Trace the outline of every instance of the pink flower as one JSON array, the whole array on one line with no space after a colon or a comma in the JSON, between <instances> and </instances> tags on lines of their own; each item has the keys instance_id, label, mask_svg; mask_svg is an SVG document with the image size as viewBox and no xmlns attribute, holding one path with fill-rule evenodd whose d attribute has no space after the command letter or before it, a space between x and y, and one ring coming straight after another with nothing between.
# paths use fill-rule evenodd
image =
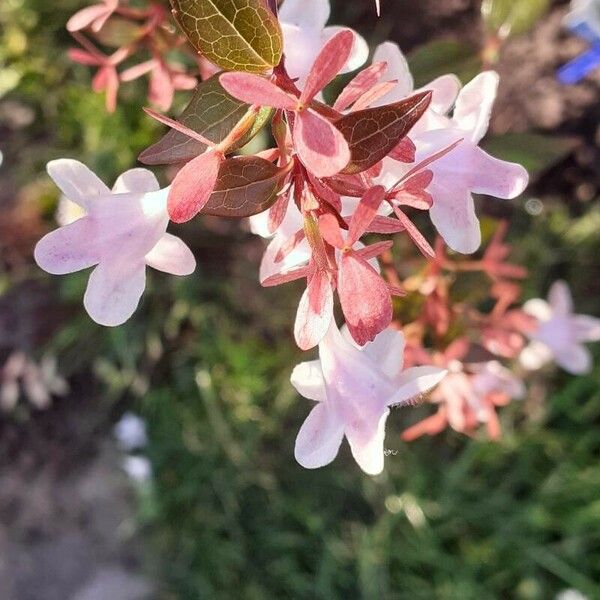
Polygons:
<instances>
[{"instance_id":1,"label":"pink flower","mask_svg":"<svg viewBox=\"0 0 600 600\"><path fill-rule=\"evenodd\" d=\"M306 468L319 468L332 462L336 456L344 436L348 439L353 456L363 471L372 476L383 471L385 423L392 406L405 405L418 396L430 390L444 378L446 371L435 367L414 367L403 372L404 337L401 332L391 329L384 330L372 343L360 348L353 342L346 328L341 333L333 322L326 336L319 345L319 359L299 364L292 373L291 382L301 395L317 402L298 433L295 448L296 460Z\"/></svg>"},{"instance_id":2,"label":"pink flower","mask_svg":"<svg viewBox=\"0 0 600 600\"><path fill-rule=\"evenodd\" d=\"M68 159L61 159L48 163L48 172L65 196L83 208L85 216L46 235L35 247L35 260L41 268L52 274L66 274L95 266L90 277L84 299L84 305L91 318L102 325L115 326L122 324L134 313L144 289L146 265L174 275L188 275L195 270L195 260L189 248L178 238L166 232L168 217L166 208L168 189L160 190L155 175L144 169L132 169L119 177L112 191L82 163Z\"/></svg>"},{"instance_id":3,"label":"pink flower","mask_svg":"<svg viewBox=\"0 0 600 600\"><path fill-rule=\"evenodd\" d=\"M69 20L67 24L68 31L75 32L90 27L95 33L99 32L110 17L117 9L119 4L119 0L104 0L102 3L96 4L82 9L73 15Z\"/></svg>"},{"instance_id":4,"label":"pink flower","mask_svg":"<svg viewBox=\"0 0 600 600\"><path fill-rule=\"evenodd\" d=\"M285 0L279 10L279 18L284 39L285 65L287 71L292 79L298 79L300 87L302 88L321 47L342 29L336 26L326 26L330 13L330 5L329 0L311 0L309 7L305 0ZM368 46L363 38L353 30L349 30L353 35L354 41L350 55L342 68L342 72L354 71L365 63L369 54Z\"/></svg>"},{"instance_id":5,"label":"pink flower","mask_svg":"<svg viewBox=\"0 0 600 600\"><path fill-rule=\"evenodd\" d=\"M499 81L496 72L488 71L477 76L459 92L458 81L454 76L442 76L424 88L433 91L432 102L427 112L412 130L411 136L417 148L416 159L422 161L435 152L460 140L456 147L430 165L433 178L427 189L433 200L430 215L433 223L447 244L456 251L467 254L477 250L481 242L480 226L475 212L472 192L510 199L514 198L523 192L528 182L528 174L522 166L493 158L477 146L487 131ZM397 87L377 102L385 104L410 95L413 90L413 82L405 59L396 44L386 43L378 48L373 60L388 62L387 78L398 80ZM386 159L382 177L400 177L408 168L400 163ZM453 118L445 116L454 104Z\"/></svg>"},{"instance_id":6,"label":"pink flower","mask_svg":"<svg viewBox=\"0 0 600 600\"><path fill-rule=\"evenodd\" d=\"M344 168L350 160L350 152L347 141L331 122L309 106L317 93L333 80L343 67L350 56L353 43L353 34L347 30L342 30L331 38L321 50L315 60L299 98L285 91L266 78L247 73L226 73L220 76L220 81L225 90L235 98L253 105L269 106L294 114L292 135L296 152L309 171L319 178L333 176Z\"/></svg>"},{"instance_id":7,"label":"pink flower","mask_svg":"<svg viewBox=\"0 0 600 600\"><path fill-rule=\"evenodd\" d=\"M524 306L524 311L538 320L538 327L527 333L532 342L521 352L520 360L524 367L533 370L538 369L548 362L553 360L564 369L573 374L582 374L590 372L592 365L592 358L588 349L582 343L600 341L600 319L592 316L573 314L573 305L570 290L564 281L556 281L549 290L548 302L541 299L530 299Z\"/></svg>"}]
</instances>

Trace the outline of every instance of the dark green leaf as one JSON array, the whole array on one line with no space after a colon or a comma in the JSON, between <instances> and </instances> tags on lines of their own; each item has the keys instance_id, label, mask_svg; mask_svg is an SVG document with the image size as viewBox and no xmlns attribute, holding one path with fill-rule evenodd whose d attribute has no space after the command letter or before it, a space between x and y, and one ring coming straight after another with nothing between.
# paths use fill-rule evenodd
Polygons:
<instances>
[{"instance_id":1,"label":"dark green leaf","mask_svg":"<svg viewBox=\"0 0 600 600\"><path fill-rule=\"evenodd\" d=\"M209 60L223 69L259 73L263 72L277 65L281 59L283 44L281 30L277 19L263 0L171 0L175 18L193 46Z\"/></svg>"},{"instance_id":2,"label":"dark green leaf","mask_svg":"<svg viewBox=\"0 0 600 600\"><path fill-rule=\"evenodd\" d=\"M217 74L211 78L199 84L191 101L177 120L184 125L209 139L217 143L223 140L246 113L250 106L233 98L221 87ZM205 151L206 145L172 129L160 140L141 153L139 159L142 163L150 165L185 163ZM260 111L252 128L231 150L243 147L262 128L271 115L271 109L265 108Z\"/></svg>"},{"instance_id":3,"label":"dark green leaf","mask_svg":"<svg viewBox=\"0 0 600 600\"><path fill-rule=\"evenodd\" d=\"M251 216L267 210L273 205L289 171L287 167L281 168L268 161L256 156L242 156L225 160L220 169L219 176L215 189L201 213L214 216L238 218Z\"/></svg>"}]
</instances>

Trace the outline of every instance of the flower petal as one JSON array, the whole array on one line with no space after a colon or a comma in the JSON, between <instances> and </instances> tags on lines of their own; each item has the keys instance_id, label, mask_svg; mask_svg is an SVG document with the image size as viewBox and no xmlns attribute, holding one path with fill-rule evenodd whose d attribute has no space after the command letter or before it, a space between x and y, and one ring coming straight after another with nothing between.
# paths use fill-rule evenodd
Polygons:
<instances>
[{"instance_id":1,"label":"flower petal","mask_svg":"<svg viewBox=\"0 0 600 600\"><path fill-rule=\"evenodd\" d=\"M388 68L383 80L391 81L394 80L398 81L397 87L391 92L381 99L375 104L379 106L396 102L405 98L413 92L414 88L414 81L407 62L398 45L392 42L385 42L376 48L373 58L374 63L382 61L387 62Z\"/></svg>"},{"instance_id":2,"label":"flower petal","mask_svg":"<svg viewBox=\"0 0 600 600\"><path fill-rule=\"evenodd\" d=\"M592 357L590 352L584 345L573 345L555 353L555 360L558 365L571 374L576 375L586 374L590 372L592 368Z\"/></svg>"},{"instance_id":3,"label":"flower petal","mask_svg":"<svg viewBox=\"0 0 600 600\"><path fill-rule=\"evenodd\" d=\"M523 367L529 370L538 370L553 359L553 354L549 347L545 344L536 340L534 340L522 350L519 356L519 361Z\"/></svg>"},{"instance_id":4,"label":"flower petal","mask_svg":"<svg viewBox=\"0 0 600 600\"><path fill-rule=\"evenodd\" d=\"M311 0L310 9L307 9L306 0L285 0L279 9L278 13L279 21L283 24L292 25L304 30L315 31L320 31L324 29L330 15L330 5L329 0Z\"/></svg>"},{"instance_id":5,"label":"flower petal","mask_svg":"<svg viewBox=\"0 0 600 600\"><path fill-rule=\"evenodd\" d=\"M196 265L195 257L187 245L179 238L169 233L165 233L152 250L145 257L146 264L158 270L175 275L184 276L189 275L194 272Z\"/></svg>"},{"instance_id":6,"label":"flower petal","mask_svg":"<svg viewBox=\"0 0 600 600\"><path fill-rule=\"evenodd\" d=\"M344 29L351 31L354 37L354 42L348 59L340 71L340 73L347 73L356 70L367 62L369 55L369 47L365 39L355 31L344 27L336 26L330 26L323 29L322 40L326 41L330 39L339 32Z\"/></svg>"},{"instance_id":7,"label":"flower petal","mask_svg":"<svg viewBox=\"0 0 600 600\"><path fill-rule=\"evenodd\" d=\"M66 26L69 32L75 32L86 28L92 24L95 20L110 16L111 12L104 3L86 7L80 10L69 19Z\"/></svg>"},{"instance_id":8,"label":"flower petal","mask_svg":"<svg viewBox=\"0 0 600 600\"><path fill-rule=\"evenodd\" d=\"M447 374L446 370L431 366L421 366L408 369L395 379L395 383L397 387L395 394L388 400L388 406L392 406L400 404L404 404L427 392L440 383L440 382Z\"/></svg>"},{"instance_id":9,"label":"flower petal","mask_svg":"<svg viewBox=\"0 0 600 600\"><path fill-rule=\"evenodd\" d=\"M296 439L295 448L295 458L300 465L309 469L319 468L328 464L334 460L338 453L343 437L343 424L329 408L326 403L319 403L312 410L303 424Z\"/></svg>"},{"instance_id":10,"label":"flower petal","mask_svg":"<svg viewBox=\"0 0 600 600\"><path fill-rule=\"evenodd\" d=\"M366 473L370 475L378 475L383 471L384 465L384 447L385 427L386 421L390 411L386 409L379 419L375 431L366 431L362 429L359 430L352 426L346 427L345 432L347 438L351 449L352 454L360 468Z\"/></svg>"},{"instance_id":11,"label":"flower petal","mask_svg":"<svg viewBox=\"0 0 600 600\"><path fill-rule=\"evenodd\" d=\"M297 344L303 350L308 350L318 345L328 331L333 315L333 291L327 274L317 270L308 279L307 288L303 294L299 304L294 329L294 333Z\"/></svg>"},{"instance_id":12,"label":"flower petal","mask_svg":"<svg viewBox=\"0 0 600 600\"><path fill-rule=\"evenodd\" d=\"M297 105L297 101L290 96L273 83L263 77L249 73L233 72L222 74L219 79L222 86L231 96L243 102L293 111Z\"/></svg>"},{"instance_id":13,"label":"flower petal","mask_svg":"<svg viewBox=\"0 0 600 600\"><path fill-rule=\"evenodd\" d=\"M451 109L454 106L461 88L461 82L455 75L450 74L443 75L433 80L418 91L432 90L433 94L430 106L434 111L441 115L446 115Z\"/></svg>"},{"instance_id":14,"label":"flower petal","mask_svg":"<svg viewBox=\"0 0 600 600\"><path fill-rule=\"evenodd\" d=\"M223 156L215 152L209 151L188 162L178 173L173 181L168 198L168 210L171 220L177 223L183 223L193 218L204 206L208 201L215 186Z\"/></svg>"},{"instance_id":15,"label":"flower petal","mask_svg":"<svg viewBox=\"0 0 600 600\"><path fill-rule=\"evenodd\" d=\"M392 305L390 293L383 279L367 261L353 253L342 255L339 275L338 292L343 311L350 333L357 343L361 346L374 339L376 335L389 326L392 318Z\"/></svg>"},{"instance_id":16,"label":"flower petal","mask_svg":"<svg viewBox=\"0 0 600 600\"><path fill-rule=\"evenodd\" d=\"M600 318L586 315L574 315L572 318L573 325L575 329L575 334L578 341L585 342L583 341L591 342L600 341Z\"/></svg>"},{"instance_id":17,"label":"flower petal","mask_svg":"<svg viewBox=\"0 0 600 600\"><path fill-rule=\"evenodd\" d=\"M75 272L93 266L100 261L102 253L95 242L96 236L96 226L89 217L83 217L44 236L37 244L34 251L34 258L39 267L51 274L60 275Z\"/></svg>"},{"instance_id":18,"label":"flower petal","mask_svg":"<svg viewBox=\"0 0 600 600\"><path fill-rule=\"evenodd\" d=\"M130 318L137 308L145 287L145 264L141 262L132 262L123 258L123 260L108 263L104 262L98 265L91 274L84 297L84 305L91 318L99 324L107 326L117 326L122 324Z\"/></svg>"},{"instance_id":19,"label":"flower petal","mask_svg":"<svg viewBox=\"0 0 600 600\"><path fill-rule=\"evenodd\" d=\"M154 174L147 169L141 168L133 168L121 174L113 186L112 193L139 193L154 192L160 190L160 186Z\"/></svg>"},{"instance_id":20,"label":"flower petal","mask_svg":"<svg viewBox=\"0 0 600 600\"><path fill-rule=\"evenodd\" d=\"M462 89L457 98L453 116L454 120L462 130L468 131L473 142L478 143L485 135L489 126L490 117L497 93L499 77L495 71L486 71L477 76Z\"/></svg>"},{"instance_id":21,"label":"flower petal","mask_svg":"<svg viewBox=\"0 0 600 600\"><path fill-rule=\"evenodd\" d=\"M59 159L48 162L47 169L48 173L55 183L68 199L76 203L88 211L90 206L97 197L110 195L110 190L89 168L82 163L78 161L70 159Z\"/></svg>"},{"instance_id":22,"label":"flower petal","mask_svg":"<svg viewBox=\"0 0 600 600\"><path fill-rule=\"evenodd\" d=\"M306 167L318 178L333 176L346 167L351 157L347 141L334 125L312 110L306 110L296 115L294 127L294 140L298 154Z\"/></svg>"},{"instance_id":23,"label":"flower petal","mask_svg":"<svg viewBox=\"0 0 600 600\"><path fill-rule=\"evenodd\" d=\"M373 360L378 366L391 380L395 381L401 374L403 365L405 341L403 333L399 330L391 328L387 328L375 337L373 341L364 346L363 352Z\"/></svg>"},{"instance_id":24,"label":"flower petal","mask_svg":"<svg viewBox=\"0 0 600 600\"><path fill-rule=\"evenodd\" d=\"M525 313L534 317L542 322L550 320L552 317L552 309L546 300L536 298L528 300L523 306L523 309Z\"/></svg>"},{"instance_id":25,"label":"flower petal","mask_svg":"<svg viewBox=\"0 0 600 600\"><path fill-rule=\"evenodd\" d=\"M559 280L552 284L548 296L549 303L552 309L554 314L562 316L570 315L573 310L573 304L570 290L566 282Z\"/></svg>"},{"instance_id":26,"label":"flower petal","mask_svg":"<svg viewBox=\"0 0 600 600\"><path fill-rule=\"evenodd\" d=\"M293 370L290 380L295 389L305 398L318 402L326 402L326 394L325 383L319 359L300 363Z\"/></svg>"}]
</instances>

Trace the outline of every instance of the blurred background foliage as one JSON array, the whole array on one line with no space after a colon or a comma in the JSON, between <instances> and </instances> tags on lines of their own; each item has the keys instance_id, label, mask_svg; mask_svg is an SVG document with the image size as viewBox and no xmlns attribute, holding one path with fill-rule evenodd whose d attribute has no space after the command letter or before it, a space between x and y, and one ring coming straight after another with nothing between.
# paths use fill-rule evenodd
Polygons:
<instances>
[{"instance_id":1,"label":"blurred background foliage","mask_svg":"<svg viewBox=\"0 0 600 600\"><path fill-rule=\"evenodd\" d=\"M502 410L503 438L496 443L449 434L404 445L399 432L432 410L426 406L392 414L386 441L390 452L385 473L374 479L361 474L344 448L335 464L315 472L302 470L293 459L294 437L310 406L287 383L292 364L301 359L289 333L300 288L260 289L256 277L262 244L235 224L208 219L177 228L199 257L196 275L181 281L153 272L140 311L119 330L103 329L90 322L80 306L86 273L50 281L31 264L31 245L51 226L58 196L43 170L47 160L68 155L85 162L108 181L135 164L137 152L156 139L161 128L143 115L144 82L124 86L116 114L106 114L102 97L90 91L90 71L70 63L64 51L71 43L63 25L83 0L2 0L0 7L0 149L5 159L0 171L1 311L10 303L9 317L0 313L2 358L17 347L38 356L49 351L59 356L59 370L75 381L74 393L92 395L103 416L98 427L106 432L122 412L133 407L148 420L153 481L140 490L138 525L146 537L147 569L158 577L163 598L327 598L480 600L503 598L545 600L570 587L592 598L600 598L600 427L600 368L587 377L572 378L561 372L545 371L533 383L527 400ZM535 180L525 196L512 203L481 199L480 206L491 217L511 218L515 258L531 268L525 297L544 295L550 282L561 276L571 284L579 312L597 314L600 290L598 181L590 173L589 156L598 156L587 124L593 105L551 131L500 129L486 143L500 157L525 163ZM353 25L375 43L391 36L408 50L418 86L445 72L456 72L466 80L483 66L502 61L503 43L536 27L553 11L564 11L564 4L538 0L420 3L382 0L384 17L376 22L369 2L334 3L335 22ZM21 404L8 418L25 430L39 415ZM588 81L598 105L598 87Z\"/></svg>"}]
</instances>

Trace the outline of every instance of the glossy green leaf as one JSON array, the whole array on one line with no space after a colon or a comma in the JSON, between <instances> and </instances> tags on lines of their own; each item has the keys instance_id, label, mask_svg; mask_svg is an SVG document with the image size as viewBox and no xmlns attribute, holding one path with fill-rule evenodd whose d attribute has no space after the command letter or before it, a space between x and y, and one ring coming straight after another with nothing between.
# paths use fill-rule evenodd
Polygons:
<instances>
[{"instance_id":1,"label":"glossy green leaf","mask_svg":"<svg viewBox=\"0 0 600 600\"><path fill-rule=\"evenodd\" d=\"M487 27L502 34L503 38L509 35L515 35L523 33L530 29L547 10L550 4L550 0L483 0L481 8L482 16Z\"/></svg>"},{"instance_id":2,"label":"glossy green leaf","mask_svg":"<svg viewBox=\"0 0 600 600\"><path fill-rule=\"evenodd\" d=\"M407 57L410 69L414 76L416 88L424 86L439 76L451 73L456 74L464 84L480 72L482 67L480 58L475 50L467 44L454 41L440 40L425 45L418 48Z\"/></svg>"},{"instance_id":3,"label":"glossy green leaf","mask_svg":"<svg viewBox=\"0 0 600 600\"><path fill-rule=\"evenodd\" d=\"M211 78L199 84L190 102L178 119L183 125L217 143L223 140L246 113L250 106L231 97L221 86L217 74ZM206 145L175 130L170 130L164 137L141 153L139 159L142 163L150 165L185 163L205 151ZM263 108L259 113L251 130L239 140L232 150L240 148L253 138L269 119L272 112L270 108Z\"/></svg>"},{"instance_id":4,"label":"glossy green leaf","mask_svg":"<svg viewBox=\"0 0 600 600\"><path fill-rule=\"evenodd\" d=\"M349 165L341 172L349 174L362 172L376 164L389 154L407 134L424 113L431 101L431 92L422 92L393 104L354 112L347 115L335 122L335 126L345 137L349 145L351 153L351 159Z\"/></svg>"},{"instance_id":5,"label":"glossy green leaf","mask_svg":"<svg viewBox=\"0 0 600 600\"><path fill-rule=\"evenodd\" d=\"M511 133L497 136L492 136L484 140L482 146L495 157L505 160L522 164L533 178L538 176L543 172L568 156L577 145L577 140L571 138L529 133Z\"/></svg>"},{"instance_id":6,"label":"glossy green leaf","mask_svg":"<svg viewBox=\"0 0 600 600\"><path fill-rule=\"evenodd\" d=\"M242 156L228 159L222 163L215 189L201 213L215 216L237 218L248 217L266 210L274 204L290 168L282 168L264 159L254 156Z\"/></svg>"},{"instance_id":7,"label":"glossy green leaf","mask_svg":"<svg viewBox=\"0 0 600 600\"><path fill-rule=\"evenodd\" d=\"M264 0L171 0L174 17L193 46L209 60L223 69L259 73L263 72L277 65L281 59L283 47L281 30L277 19Z\"/></svg>"}]
</instances>

